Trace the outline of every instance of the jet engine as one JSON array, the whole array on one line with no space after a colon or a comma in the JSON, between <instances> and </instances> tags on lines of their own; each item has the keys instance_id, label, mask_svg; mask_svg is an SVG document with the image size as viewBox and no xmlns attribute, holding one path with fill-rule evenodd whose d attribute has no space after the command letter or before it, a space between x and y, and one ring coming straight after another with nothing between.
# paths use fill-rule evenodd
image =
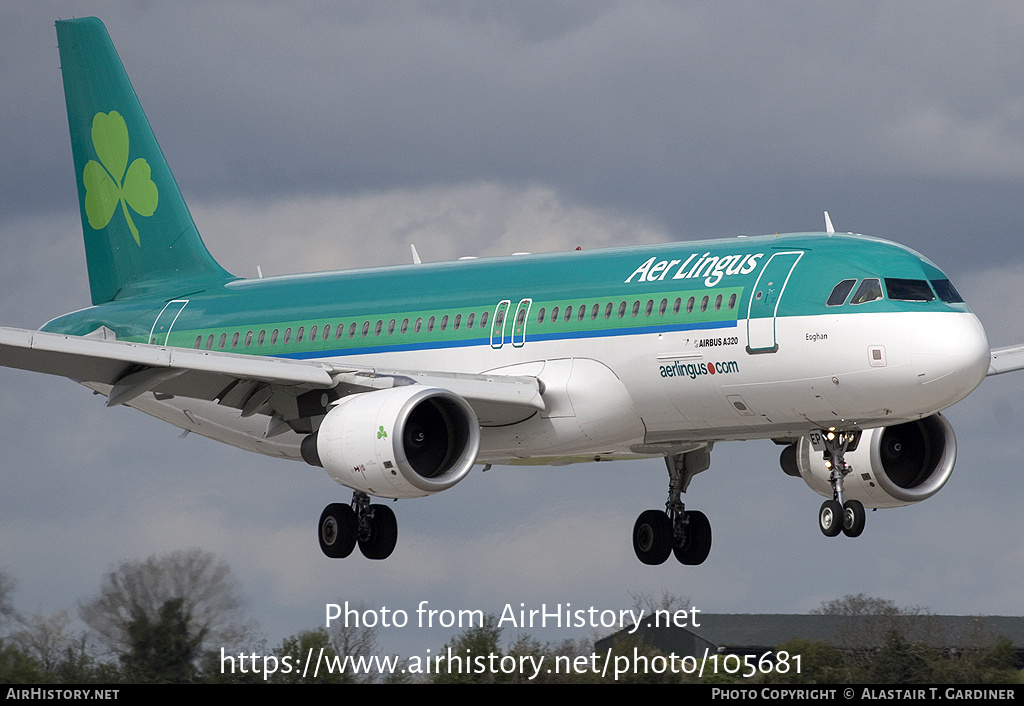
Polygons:
<instances>
[{"instance_id":1,"label":"jet engine","mask_svg":"<svg viewBox=\"0 0 1024 706\"><path fill-rule=\"evenodd\" d=\"M463 398L447 390L419 385L409 385L344 397L329 411L318 430L303 440L301 449L303 458L309 464L322 467L340 484L379 497L402 498L422 497L450 488L468 474L477 457L480 443L479 424L474 410Z\"/></svg>"},{"instance_id":2,"label":"jet engine","mask_svg":"<svg viewBox=\"0 0 1024 706\"><path fill-rule=\"evenodd\" d=\"M942 488L952 473L956 454L956 443L952 427L940 413L926 418L889 427L864 430L855 449L845 452L845 461L853 469L844 479L844 495L846 499L857 499L866 507L879 508L903 506L928 499ZM804 437L784 449L780 460L784 471L790 475L799 475L816 493L832 499L832 489L829 481L830 469L826 468L822 453L813 449L808 438Z\"/></svg>"}]
</instances>

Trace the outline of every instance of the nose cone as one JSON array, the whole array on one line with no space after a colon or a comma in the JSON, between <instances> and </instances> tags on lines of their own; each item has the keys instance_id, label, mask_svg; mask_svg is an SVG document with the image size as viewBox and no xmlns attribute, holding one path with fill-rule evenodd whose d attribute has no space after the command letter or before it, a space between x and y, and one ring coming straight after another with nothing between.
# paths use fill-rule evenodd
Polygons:
<instances>
[{"instance_id":1,"label":"nose cone","mask_svg":"<svg viewBox=\"0 0 1024 706\"><path fill-rule=\"evenodd\" d=\"M912 339L911 356L913 367L919 381L929 398L934 400L939 409L946 407L964 398L977 387L986 375L990 364L990 352L988 340L982 325L973 313L931 313L918 323Z\"/></svg>"}]
</instances>

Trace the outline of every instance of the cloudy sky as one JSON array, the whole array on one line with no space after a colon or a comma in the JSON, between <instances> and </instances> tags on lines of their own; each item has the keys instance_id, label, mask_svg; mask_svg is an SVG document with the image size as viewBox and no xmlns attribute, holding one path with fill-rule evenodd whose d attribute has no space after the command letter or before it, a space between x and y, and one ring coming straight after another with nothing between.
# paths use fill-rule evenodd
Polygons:
<instances>
[{"instance_id":1,"label":"cloudy sky","mask_svg":"<svg viewBox=\"0 0 1024 706\"><path fill-rule=\"evenodd\" d=\"M412 242L425 260L821 229L824 208L837 227L911 245L945 269L985 323L993 346L1024 341L1024 53L1024 11L1004 2L890 4L607 2L176 2L35 2L0 8L0 325L31 328L89 302L84 256L53 21L96 14L107 26L210 250L230 271L246 276L407 262ZM667 478L661 461L522 470L497 467L433 498L397 503L401 540L390 561L326 560L315 543L315 524L324 505L350 496L316 468L257 457L175 429L127 408L111 409L71 381L0 370L0 568L17 578L16 607L45 614L92 597L111 564L199 545L230 562L249 599L249 609L271 641L320 623L326 601L412 609L423 599L437 607L500 610L507 602L628 608L637 593L686 595L704 612L805 612L823 601L859 591L942 613L1022 615L1024 473L1021 469L1024 374L991 379L949 412L960 446L956 472L940 495L916 507L870 513L863 537L825 539L815 525L820 497L779 469L777 448L768 441L716 446L711 470L695 479L685 499L713 522L715 547L704 566L642 567L634 557L629 536L637 513L663 504ZM446 635L405 630L384 635L389 648L404 651L440 646Z\"/></svg>"}]
</instances>

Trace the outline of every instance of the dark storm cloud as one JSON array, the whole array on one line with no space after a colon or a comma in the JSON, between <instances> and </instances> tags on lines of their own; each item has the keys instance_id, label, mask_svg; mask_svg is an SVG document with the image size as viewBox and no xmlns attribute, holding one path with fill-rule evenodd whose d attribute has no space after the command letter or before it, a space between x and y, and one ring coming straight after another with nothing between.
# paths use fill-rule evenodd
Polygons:
<instances>
[{"instance_id":1,"label":"dark storm cloud","mask_svg":"<svg viewBox=\"0 0 1024 706\"><path fill-rule=\"evenodd\" d=\"M920 249L953 247L959 234L944 234L958 219L928 207L935 199L1005 245L1022 212L1003 197L1024 185L1024 59L1015 48L1023 30L1020 12L1004 5L904 4L897 9L871 3L712 6L686 3L464 3L244 4L75 5L103 16L183 187L192 198L341 194L483 180L514 184L543 183L572 198L660 219L679 238L819 228L822 207L843 213L836 227L894 237ZM25 177L5 184L4 210L53 208L53 193L68 193L67 146L51 22L63 5L17 7L7 25L24 29L5 41L4 84L13 94L1 111L19 140L5 141L0 156Z\"/></svg>"}]
</instances>

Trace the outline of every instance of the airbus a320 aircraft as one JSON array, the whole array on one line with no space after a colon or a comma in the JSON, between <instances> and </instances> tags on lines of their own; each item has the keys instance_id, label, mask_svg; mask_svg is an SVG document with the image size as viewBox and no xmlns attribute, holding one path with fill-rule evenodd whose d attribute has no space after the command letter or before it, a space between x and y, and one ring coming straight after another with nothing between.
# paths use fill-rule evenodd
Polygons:
<instances>
[{"instance_id":1,"label":"airbus a320 aircraft","mask_svg":"<svg viewBox=\"0 0 1024 706\"><path fill-rule=\"evenodd\" d=\"M184 429L251 451L321 466L337 482L354 490L351 502L328 504L318 524L319 545L328 557L346 557L356 546L371 560L390 556L398 536L394 512L369 498L413 498L440 492L463 480L475 464L545 464L664 457L670 478L665 508L642 511L633 528L633 547L641 562L660 565L672 553L683 564L701 564L711 549L711 527L704 513L686 509L681 498L694 475L707 469L715 441L769 438L784 446L781 466L826 498L819 511L819 528L828 536L861 534L866 508L907 505L932 497L949 478L955 459L955 435L940 411L967 396L987 374L1024 368L1024 346L991 351L983 328L942 271L915 251L879 239L834 233L826 214L826 232L499 258L254 279L237 278L220 267L204 246L103 24L90 17L56 23L93 306L50 320L37 331L0 329L0 364L69 377L106 396L108 405L129 405Z\"/></svg>"}]
</instances>

